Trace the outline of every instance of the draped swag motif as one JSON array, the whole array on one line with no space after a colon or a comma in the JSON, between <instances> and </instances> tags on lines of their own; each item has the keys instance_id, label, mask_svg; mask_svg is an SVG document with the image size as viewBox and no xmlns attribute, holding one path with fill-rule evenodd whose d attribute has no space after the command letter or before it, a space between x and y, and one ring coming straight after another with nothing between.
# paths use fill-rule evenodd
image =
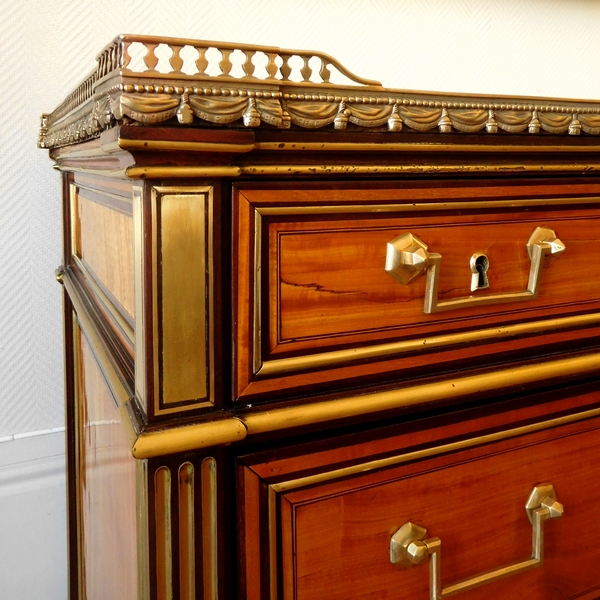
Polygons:
<instances>
[{"instance_id":1,"label":"draped swag motif","mask_svg":"<svg viewBox=\"0 0 600 600\"><path fill-rule=\"evenodd\" d=\"M231 124L242 118L249 110L256 109L261 121L280 128L289 126L290 122L300 127L312 129L321 128L336 122L336 129L344 128L347 121L362 127L381 127L387 123L394 112L406 126L418 131L426 131L439 127L448 119L454 129L465 132L476 132L486 128L490 133L500 129L512 133L519 133L529 128L532 133L542 130L552 133L577 133L581 129L587 133L600 134L600 115L538 111L534 110L508 110L448 108L405 105L401 102L388 101L384 104L377 104L349 102L345 98L340 102L316 100L298 100L271 98L250 98L246 96L208 96L193 94L180 96L168 94L134 94L122 93L111 99L111 107L114 117L118 120L125 115L140 123L155 123L173 118L182 104L188 104L196 118L216 124ZM341 113L344 118L335 120Z\"/></svg>"},{"instance_id":2,"label":"draped swag motif","mask_svg":"<svg viewBox=\"0 0 600 600\"><path fill-rule=\"evenodd\" d=\"M339 108L338 104L323 102L299 101L287 101L286 107L292 122L296 125L306 128L320 128L329 125L334 121Z\"/></svg>"},{"instance_id":3,"label":"draped swag motif","mask_svg":"<svg viewBox=\"0 0 600 600\"><path fill-rule=\"evenodd\" d=\"M233 122L241 118L248 107L248 99L237 97L226 97L216 98L207 96L189 95L189 103L195 116L208 122L228 124Z\"/></svg>"},{"instance_id":4,"label":"draped swag motif","mask_svg":"<svg viewBox=\"0 0 600 600\"><path fill-rule=\"evenodd\" d=\"M181 123L190 124L195 119L219 125L233 124L241 120L244 127L259 127L262 122L278 128L289 128L291 124L308 129L317 129L332 125L336 129L346 129L349 124L364 128L387 127L391 131L401 131L404 127L419 131L438 130L444 134L451 131L496 133L501 130L511 133L538 133L542 131L557 134L567 133L573 135L583 132L594 135L600 135L600 109L580 108L576 106L545 106L498 104L491 103L465 106L455 102L409 99L404 96L392 97L346 97L327 95L302 95L244 90L220 90L196 93L196 89L185 92L181 90L152 92L115 90L97 97L86 115L66 121L62 126L40 131L40 143L45 147L55 147L98 136L103 130L126 117L141 124L160 123L176 117Z\"/></svg>"},{"instance_id":5,"label":"draped swag motif","mask_svg":"<svg viewBox=\"0 0 600 600\"><path fill-rule=\"evenodd\" d=\"M584 131L589 134L596 135L600 134L600 115L579 115L579 120Z\"/></svg>"},{"instance_id":6,"label":"draped swag motif","mask_svg":"<svg viewBox=\"0 0 600 600\"><path fill-rule=\"evenodd\" d=\"M144 123L153 123L165 121L175 116L178 107L180 103L179 97L168 94L147 94L143 95L131 94L122 94L112 100L111 105L115 117L118 121L125 115L136 121Z\"/></svg>"},{"instance_id":7,"label":"draped swag motif","mask_svg":"<svg viewBox=\"0 0 600 600\"><path fill-rule=\"evenodd\" d=\"M346 106L350 112L349 119L351 122L363 127L377 127L385 124L392 113L393 106L375 106L359 104L350 104Z\"/></svg>"}]
</instances>

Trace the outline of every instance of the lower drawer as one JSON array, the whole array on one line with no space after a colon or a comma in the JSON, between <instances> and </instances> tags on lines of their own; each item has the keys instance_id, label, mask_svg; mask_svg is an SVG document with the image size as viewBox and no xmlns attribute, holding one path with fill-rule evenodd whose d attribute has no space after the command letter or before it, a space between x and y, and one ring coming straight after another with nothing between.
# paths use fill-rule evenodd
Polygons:
<instances>
[{"instance_id":1,"label":"lower drawer","mask_svg":"<svg viewBox=\"0 0 600 600\"><path fill-rule=\"evenodd\" d=\"M532 525L524 508L533 487L542 482L552 484L559 502L564 506L564 516L547 520L543 526L543 565L459 593L458 597L468 600L496 598L522 600L585 598L600 598L599 550L596 540L600 528L599 419L590 419L493 441L494 436L470 448L468 438L431 451L433 458L420 458L428 449L410 450L418 454L387 453L374 460L348 460L335 468L317 467L309 456L302 471L302 457L295 457L297 472L285 474L285 461L275 460L243 467L244 503L243 578L246 598L279 598L303 600L361 598L427 600L430 596L429 568L433 558L427 556L423 563L405 570L390 562L390 538L408 521L427 529L425 539L439 538L443 552L441 563L441 585L446 591L454 584L513 563L525 562L532 556ZM356 447L345 450L348 456L361 451Z\"/></svg>"}]
</instances>

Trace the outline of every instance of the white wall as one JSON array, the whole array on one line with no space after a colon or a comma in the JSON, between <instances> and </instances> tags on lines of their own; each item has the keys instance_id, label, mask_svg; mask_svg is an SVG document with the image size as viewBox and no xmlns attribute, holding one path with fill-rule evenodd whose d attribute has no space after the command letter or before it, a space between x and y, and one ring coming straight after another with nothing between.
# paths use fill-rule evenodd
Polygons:
<instances>
[{"instance_id":1,"label":"white wall","mask_svg":"<svg viewBox=\"0 0 600 600\"><path fill-rule=\"evenodd\" d=\"M0 444L0 598L20 600L46 599L51 600L67 599L66 562L66 538L64 432L48 432L43 435L17 437L13 442Z\"/></svg>"},{"instance_id":2,"label":"white wall","mask_svg":"<svg viewBox=\"0 0 600 600\"><path fill-rule=\"evenodd\" d=\"M25 0L3 4L0 43L0 141L3 190L0 217L0 532L12 527L10 536L0 536L0 598L65 598L64 478L57 474L61 468L61 433L43 433L63 426L60 286L54 282L53 270L60 264L59 181L44 151L35 150L39 114L52 110L93 67L93 56L118 33L140 33L235 41L326 51L355 73L382 81L386 87L448 91L588 98L600 98L600 79L595 76L600 49L600 3L595 0L302 0L129 0L77 1ZM16 482L18 473L26 474L27 486ZM53 476L48 476L48 461L52 462Z\"/></svg>"}]
</instances>

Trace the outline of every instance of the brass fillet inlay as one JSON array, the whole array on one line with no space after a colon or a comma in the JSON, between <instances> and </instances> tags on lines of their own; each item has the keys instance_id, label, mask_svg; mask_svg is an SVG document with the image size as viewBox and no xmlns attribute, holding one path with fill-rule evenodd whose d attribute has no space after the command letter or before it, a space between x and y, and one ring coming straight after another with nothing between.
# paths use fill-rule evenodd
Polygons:
<instances>
[{"instance_id":1,"label":"brass fillet inlay","mask_svg":"<svg viewBox=\"0 0 600 600\"><path fill-rule=\"evenodd\" d=\"M180 600L196 600L195 581L195 521L194 498L194 482L195 478L194 467L190 462L185 462L179 467L178 474L179 529L179 566Z\"/></svg>"},{"instance_id":2,"label":"brass fillet inlay","mask_svg":"<svg viewBox=\"0 0 600 600\"><path fill-rule=\"evenodd\" d=\"M240 169L240 174L244 175L277 176L311 175L396 174L406 173L425 174L458 173L510 173L547 172L578 172L583 173L600 170L600 164L595 162L550 164L541 162L533 164L525 164L519 163L496 165L484 164L466 164L462 163L450 164L422 165L418 164L408 165L394 165L384 164L378 165L320 164L307 165L297 164L273 165L243 165ZM167 176L166 173L160 176ZM182 174L178 176L187 176Z\"/></svg>"},{"instance_id":3,"label":"brass fillet inlay","mask_svg":"<svg viewBox=\"0 0 600 600\"><path fill-rule=\"evenodd\" d=\"M210 190L198 193L161 193L161 188L157 188L156 200L160 207L160 227L157 232L160 240L157 250L156 267L160 272L160 283L157 292L162 310L159 319L162 325L162 401L156 410L179 402L206 398L208 394L208 361L206 307L207 289L206 208L209 201Z\"/></svg>"},{"instance_id":4,"label":"brass fillet inlay","mask_svg":"<svg viewBox=\"0 0 600 600\"><path fill-rule=\"evenodd\" d=\"M69 195L68 199L69 207L70 237L70 254L73 256L79 255L81 248L79 213L77 187L72 181L69 185Z\"/></svg>"},{"instance_id":5,"label":"brass fillet inlay","mask_svg":"<svg viewBox=\"0 0 600 600\"><path fill-rule=\"evenodd\" d=\"M149 545L148 514L148 461L143 460L135 461L136 467L137 517L137 524L136 528L137 534L138 564L138 578L139 600L150 600L149 559L150 549Z\"/></svg>"},{"instance_id":6,"label":"brass fillet inlay","mask_svg":"<svg viewBox=\"0 0 600 600\"><path fill-rule=\"evenodd\" d=\"M254 211L254 217L255 221L254 226L254 241L253 256L254 260L253 299L254 304L252 328L253 326L253 352L253 371L256 373L260 369L262 361L261 358L261 305L261 284L260 275L262 267L261 262L262 230L262 220L260 212Z\"/></svg>"},{"instance_id":7,"label":"brass fillet inlay","mask_svg":"<svg viewBox=\"0 0 600 600\"><path fill-rule=\"evenodd\" d=\"M490 434L410 452L400 454L382 459L373 460L350 466L274 484L269 487L278 493L285 492L302 487L333 480L374 470L401 464L406 462L428 458L438 455L465 449L524 435L583 420L598 416L600 416L600 407L578 413Z\"/></svg>"},{"instance_id":8,"label":"brass fillet inlay","mask_svg":"<svg viewBox=\"0 0 600 600\"><path fill-rule=\"evenodd\" d=\"M277 556L277 497L275 489L271 486L268 487L268 528L269 550L269 570L270 600L278 600L278 571L277 567L278 563Z\"/></svg>"},{"instance_id":9,"label":"brass fillet inlay","mask_svg":"<svg viewBox=\"0 0 600 600\"><path fill-rule=\"evenodd\" d=\"M148 334L144 302L146 296L144 283L146 262L144 247L143 221L145 209L143 199L143 189L141 185L136 185L133 189L134 264L134 307L135 321L134 336L135 358L135 392L146 412L149 402L146 380L147 376L146 372L147 352L145 345L145 339Z\"/></svg>"},{"instance_id":10,"label":"brass fillet inlay","mask_svg":"<svg viewBox=\"0 0 600 600\"><path fill-rule=\"evenodd\" d=\"M85 571L84 536L82 504L83 500L82 463L82 451L81 447L83 427L82 411L84 406L84 396L82 366L81 332L76 313L72 313L73 352L74 392L74 421L73 425L74 433L74 473L76 533L76 550L77 586L80 598L85 598L86 588ZM61 274L61 284L65 279L64 274ZM67 468L69 463L67 460Z\"/></svg>"},{"instance_id":11,"label":"brass fillet inlay","mask_svg":"<svg viewBox=\"0 0 600 600\"><path fill-rule=\"evenodd\" d=\"M171 166L139 167L133 166L126 169L125 176L131 179L151 179L171 177L189 178L236 177L241 174L241 168L234 166L201 166L197 167L193 166Z\"/></svg>"},{"instance_id":12,"label":"brass fillet inlay","mask_svg":"<svg viewBox=\"0 0 600 600\"><path fill-rule=\"evenodd\" d=\"M156 561L156 586L157 600L173 600L172 573L172 542L171 519L171 473L168 467L162 466L157 469L154 476L155 492Z\"/></svg>"},{"instance_id":13,"label":"brass fillet inlay","mask_svg":"<svg viewBox=\"0 0 600 600\"><path fill-rule=\"evenodd\" d=\"M135 140L119 138L118 143L119 147L126 150L148 150L171 151L200 152L220 152L243 153L251 151L254 147L254 143L240 144L231 144L225 143L170 141L160 140Z\"/></svg>"},{"instance_id":14,"label":"brass fillet inlay","mask_svg":"<svg viewBox=\"0 0 600 600\"><path fill-rule=\"evenodd\" d=\"M195 401L189 404L177 404L170 408L162 408L154 413L157 415L163 416L170 415L174 415L180 413L184 413L188 411L196 410L200 408L213 408L214 406L212 402L207 400L208 401Z\"/></svg>"},{"instance_id":15,"label":"brass fillet inlay","mask_svg":"<svg viewBox=\"0 0 600 600\"><path fill-rule=\"evenodd\" d=\"M542 363L498 370L494 372L467 376L400 389L325 401L308 405L302 405L245 415L241 417L250 435L326 422L345 418L377 413L383 411L441 401L446 401L470 396L562 377L590 374L600 369L600 352L587 355L550 361Z\"/></svg>"},{"instance_id":16,"label":"brass fillet inlay","mask_svg":"<svg viewBox=\"0 0 600 600\"><path fill-rule=\"evenodd\" d=\"M596 196L586 197L535 199L519 199L470 201L424 202L416 202L380 204L341 205L280 206L276 207L254 206L255 210L261 215L332 214L349 213L379 213L443 211L450 210L456 211L478 209L502 209L526 207L539 207L543 208L557 206L590 205L600 204L600 197Z\"/></svg>"},{"instance_id":17,"label":"brass fillet inlay","mask_svg":"<svg viewBox=\"0 0 600 600\"><path fill-rule=\"evenodd\" d=\"M475 144L425 143L414 143L402 142L398 143L338 142L299 142L259 142L254 145L255 150L266 151L322 151L391 152L468 152L517 153L539 152L546 153L550 152L577 153L587 152L592 153L600 151L600 145L561 145L529 145Z\"/></svg>"},{"instance_id":18,"label":"brass fillet inlay","mask_svg":"<svg viewBox=\"0 0 600 600\"><path fill-rule=\"evenodd\" d=\"M240 419L233 417L226 419L189 425L157 431L141 433L133 445L132 452L134 457L140 459L194 450L217 445L230 443L244 439L247 434L246 428Z\"/></svg>"},{"instance_id":19,"label":"brass fillet inlay","mask_svg":"<svg viewBox=\"0 0 600 600\"><path fill-rule=\"evenodd\" d=\"M217 510L217 467L216 460L210 456L202 460L201 469L202 519L202 559L204 600L218 600L218 542L217 521L218 517Z\"/></svg>"},{"instance_id":20,"label":"brass fillet inlay","mask_svg":"<svg viewBox=\"0 0 600 600\"><path fill-rule=\"evenodd\" d=\"M265 361L256 376L262 378L314 368L327 368L360 360L381 358L422 351L429 351L461 344L469 344L492 340L498 340L523 335L529 335L571 328L587 327L600 325L600 313L550 319L513 325L500 326L479 330L383 344L352 349L335 351L284 359Z\"/></svg>"}]
</instances>

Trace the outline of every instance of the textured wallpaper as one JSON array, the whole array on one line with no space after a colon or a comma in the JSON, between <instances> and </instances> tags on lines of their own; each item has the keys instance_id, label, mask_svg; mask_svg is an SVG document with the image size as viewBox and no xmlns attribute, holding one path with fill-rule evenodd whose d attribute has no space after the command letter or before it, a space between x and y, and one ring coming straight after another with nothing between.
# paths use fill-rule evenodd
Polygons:
<instances>
[{"instance_id":1,"label":"textured wallpaper","mask_svg":"<svg viewBox=\"0 0 600 600\"><path fill-rule=\"evenodd\" d=\"M2 4L0 90L1 97L0 126L3 189L0 218L0 438L57 427L63 423L63 386L61 316L61 289L52 272L60 264L59 175L52 170L46 152L35 149L40 112L52 110L92 68L94 55L118 33L140 33L235 41L325 51L340 60L349 70L394 88L587 98L600 98L600 79L594 75L600 51L600 3L595 0L412 0L175 0L133 0L73 1L26 0Z\"/></svg>"}]
</instances>

